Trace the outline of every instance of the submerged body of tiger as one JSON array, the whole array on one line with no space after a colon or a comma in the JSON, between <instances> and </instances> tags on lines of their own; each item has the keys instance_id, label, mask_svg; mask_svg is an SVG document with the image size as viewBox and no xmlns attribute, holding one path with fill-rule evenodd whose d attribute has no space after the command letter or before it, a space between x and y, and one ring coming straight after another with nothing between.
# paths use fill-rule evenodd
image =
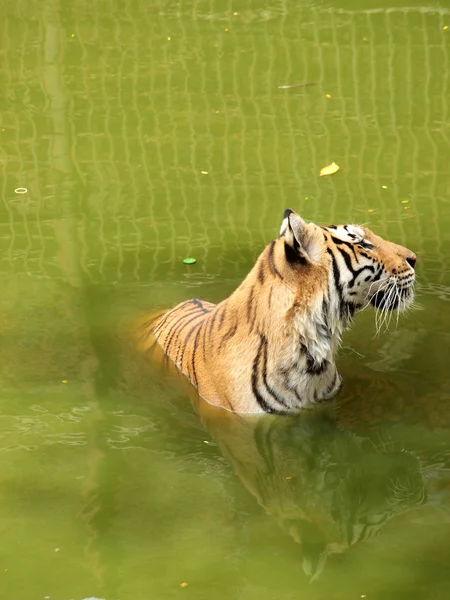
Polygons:
<instances>
[{"instance_id":1,"label":"submerged body of tiger","mask_svg":"<svg viewBox=\"0 0 450 600\"><path fill-rule=\"evenodd\" d=\"M370 304L383 311L405 309L412 303L416 256L410 250L382 239L365 227L352 225L322 227L306 222L289 208L285 213L279 237L267 246L246 278L231 296L217 305L195 299L183 302L151 323L146 324L143 339L145 348L150 346L153 337L164 352L189 379L203 397L210 402L236 412L290 413L334 397L343 384L334 361L343 330L349 325L355 312Z\"/></svg>"}]
</instances>

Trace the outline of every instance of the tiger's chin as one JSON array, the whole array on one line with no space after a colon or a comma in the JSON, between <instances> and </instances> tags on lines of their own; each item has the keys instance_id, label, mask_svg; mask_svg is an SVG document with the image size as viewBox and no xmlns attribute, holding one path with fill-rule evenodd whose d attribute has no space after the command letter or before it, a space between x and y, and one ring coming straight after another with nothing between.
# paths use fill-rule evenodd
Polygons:
<instances>
[{"instance_id":1,"label":"tiger's chin","mask_svg":"<svg viewBox=\"0 0 450 600\"><path fill-rule=\"evenodd\" d=\"M414 299L414 291L412 286L405 288L398 288L394 287L377 291L373 295L370 300L370 304L375 308L382 311L392 311L396 310L401 312L406 310L412 306Z\"/></svg>"}]
</instances>

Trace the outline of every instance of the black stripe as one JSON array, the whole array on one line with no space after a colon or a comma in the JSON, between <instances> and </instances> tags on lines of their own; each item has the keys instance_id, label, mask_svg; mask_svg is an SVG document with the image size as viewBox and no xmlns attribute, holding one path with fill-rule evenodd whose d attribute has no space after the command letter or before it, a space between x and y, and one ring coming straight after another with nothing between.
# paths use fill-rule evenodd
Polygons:
<instances>
[{"instance_id":1,"label":"black stripe","mask_svg":"<svg viewBox=\"0 0 450 600\"><path fill-rule=\"evenodd\" d=\"M327 251L330 255L332 260L333 273L335 286L338 296L339 304L342 305L343 299L343 290L342 285L340 279L340 274L336 259L331 249L327 247Z\"/></svg>"},{"instance_id":2,"label":"black stripe","mask_svg":"<svg viewBox=\"0 0 450 600\"><path fill-rule=\"evenodd\" d=\"M254 328L257 316L257 307L254 303L254 287L252 287L251 294L251 305L249 301L249 303L247 307L247 317L249 321L249 333L253 333L252 332Z\"/></svg>"},{"instance_id":3,"label":"black stripe","mask_svg":"<svg viewBox=\"0 0 450 600\"><path fill-rule=\"evenodd\" d=\"M350 248L354 255L356 260L358 260L357 257L355 249L354 244L350 242L342 240L331 235L332 236L330 236L333 242L337 245L344 245Z\"/></svg>"},{"instance_id":4,"label":"black stripe","mask_svg":"<svg viewBox=\"0 0 450 600\"><path fill-rule=\"evenodd\" d=\"M300 247L298 243L294 237L294 248L285 242L284 245L285 255L287 262L291 265L304 265L308 263L306 259L300 252Z\"/></svg>"},{"instance_id":5,"label":"black stripe","mask_svg":"<svg viewBox=\"0 0 450 600\"><path fill-rule=\"evenodd\" d=\"M264 268L264 264L263 260L260 259L260 264L258 274L258 279L262 286L263 283L264 284L265 279Z\"/></svg>"},{"instance_id":6,"label":"black stripe","mask_svg":"<svg viewBox=\"0 0 450 600\"><path fill-rule=\"evenodd\" d=\"M154 333L162 327L166 322L169 318L179 311L185 308L186 304L187 304L191 301L184 301L166 313L160 316L162 320L157 323L153 329Z\"/></svg>"},{"instance_id":7,"label":"black stripe","mask_svg":"<svg viewBox=\"0 0 450 600\"><path fill-rule=\"evenodd\" d=\"M218 315L219 311L220 310L216 309L213 314L211 320L209 330L209 343L212 344L212 331L214 327L215 321ZM205 334L206 336L206 331Z\"/></svg>"},{"instance_id":8,"label":"black stripe","mask_svg":"<svg viewBox=\"0 0 450 600\"><path fill-rule=\"evenodd\" d=\"M353 279L356 279L364 270L368 270L374 273L376 268L372 265L368 265L364 266L359 269L354 269L349 254L343 249L337 246L337 250L339 251L343 258L349 271L353 274Z\"/></svg>"},{"instance_id":9,"label":"black stripe","mask_svg":"<svg viewBox=\"0 0 450 600\"><path fill-rule=\"evenodd\" d=\"M198 386L198 380L196 371L195 364L196 353L198 345L198 341L201 329L201 325L197 332L196 336L194 340L194 346L192 354L191 366L192 370L192 379L193 383L197 388ZM202 321L203 325L204 321Z\"/></svg>"},{"instance_id":10,"label":"black stripe","mask_svg":"<svg viewBox=\"0 0 450 600\"><path fill-rule=\"evenodd\" d=\"M262 335L261 337L263 341L263 356L262 375L262 379L265 387L270 396L272 396L275 400L277 402L286 409L290 408L285 402L275 391L269 384L267 380L267 373L268 351L268 345L267 338Z\"/></svg>"},{"instance_id":11,"label":"black stripe","mask_svg":"<svg viewBox=\"0 0 450 600\"><path fill-rule=\"evenodd\" d=\"M205 325L203 328L203 345L202 343L203 349L203 359L205 363L206 361L206 340L208 327L209 321L206 319L205 318L204 325Z\"/></svg>"},{"instance_id":12,"label":"black stripe","mask_svg":"<svg viewBox=\"0 0 450 600\"><path fill-rule=\"evenodd\" d=\"M249 324L249 333L252 333L254 328L257 316L257 308L255 307L253 312L253 316L252 319Z\"/></svg>"},{"instance_id":13,"label":"black stripe","mask_svg":"<svg viewBox=\"0 0 450 600\"><path fill-rule=\"evenodd\" d=\"M150 336L152 335L156 337L155 332L156 327L157 327L161 320L165 317L167 313L163 313L155 317L149 321L143 324L143 329L149 328L142 334L141 339L142 343L143 342L147 341ZM151 323L154 323L156 320L156 324L152 327L150 327Z\"/></svg>"},{"instance_id":14,"label":"black stripe","mask_svg":"<svg viewBox=\"0 0 450 600\"><path fill-rule=\"evenodd\" d=\"M346 251L339 247L337 249L340 253L344 260L347 267L350 272L354 275L355 271L352 265L350 256L349 255Z\"/></svg>"},{"instance_id":15,"label":"black stripe","mask_svg":"<svg viewBox=\"0 0 450 600\"><path fill-rule=\"evenodd\" d=\"M372 280L372 282L378 281L383 273L383 268L381 267L379 267L379 269L377 273L375 275Z\"/></svg>"},{"instance_id":16,"label":"black stripe","mask_svg":"<svg viewBox=\"0 0 450 600\"><path fill-rule=\"evenodd\" d=\"M254 295L254 288L252 285L247 303L246 309L247 315L247 321L250 321Z\"/></svg>"},{"instance_id":17,"label":"black stripe","mask_svg":"<svg viewBox=\"0 0 450 600\"><path fill-rule=\"evenodd\" d=\"M220 318L219 325L219 329L221 328L224 322L227 310L227 309L226 305L225 305L222 313Z\"/></svg>"},{"instance_id":18,"label":"black stripe","mask_svg":"<svg viewBox=\"0 0 450 600\"><path fill-rule=\"evenodd\" d=\"M323 323L319 327L321 335L327 340L331 338L331 332L328 325L329 317L329 303L328 301L324 296L322 304L322 315Z\"/></svg>"},{"instance_id":19,"label":"black stripe","mask_svg":"<svg viewBox=\"0 0 450 600\"><path fill-rule=\"evenodd\" d=\"M272 274L282 279L281 275L276 267L274 257L274 251L276 243L274 239L270 244L268 254L268 262L269 268Z\"/></svg>"},{"instance_id":20,"label":"black stripe","mask_svg":"<svg viewBox=\"0 0 450 600\"><path fill-rule=\"evenodd\" d=\"M177 322L177 325L174 326L175 332L174 330L172 334L171 332L170 338L167 343L168 344L163 346L165 350L166 353L169 353L169 350L174 338L174 336L178 334L178 338L182 330L190 323L196 319L203 316L203 313L199 313L194 316L186 321L184 317L182 322Z\"/></svg>"},{"instance_id":21,"label":"black stripe","mask_svg":"<svg viewBox=\"0 0 450 600\"><path fill-rule=\"evenodd\" d=\"M200 300L196 298L194 298L189 301L194 304L203 310L204 313L206 313L210 312L211 309L206 309L203 304L203 301Z\"/></svg>"},{"instance_id":22,"label":"black stripe","mask_svg":"<svg viewBox=\"0 0 450 600\"><path fill-rule=\"evenodd\" d=\"M258 371L260 359L263 352L264 342L264 336L261 336L261 338L259 346L253 362L253 365L251 377L251 381L252 391L258 404L264 412L269 413L274 413L276 412L263 398L258 390Z\"/></svg>"},{"instance_id":23,"label":"black stripe","mask_svg":"<svg viewBox=\"0 0 450 600\"><path fill-rule=\"evenodd\" d=\"M164 324L168 326L169 331L167 332L166 338L170 335L174 328L175 328L188 317L192 315L201 316L204 314L197 309L199 308L194 308L189 310L185 313L178 317L177 316L169 320L169 314ZM159 329L156 334L159 336L162 333Z\"/></svg>"},{"instance_id":24,"label":"black stripe","mask_svg":"<svg viewBox=\"0 0 450 600\"><path fill-rule=\"evenodd\" d=\"M183 360L184 356L187 346L187 344L190 338L196 329L201 326L204 321L200 321L200 322L194 324L187 334L185 338L184 337L184 342L182 350L181 358L179 363L182 368L183 365ZM180 353L181 348L179 348L177 353L177 357L176 358L175 363L178 363L178 357Z\"/></svg>"},{"instance_id":25,"label":"black stripe","mask_svg":"<svg viewBox=\"0 0 450 600\"><path fill-rule=\"evenodd\" d=\"M161 327L165 325L169 326L170 330L179 323L178 317L174 315L176 314L180 308L184 308L191 302L189 301L173 309L165 315L164 320L156 325L153 329L153 333L155 336L161 334ZM181 319L183 319L190 315L195 313L200 314L198 307L188 308L187 312L186 312L179 317ZM172 322L175 319L177 319L174 325ZM171 318L174 317L174 319Z\"/></svg>"},{"instance_id":26,"label":"black stripe","mask_svg":"<svg viewBox=\"0 0 450 600\"><path fill-rule=\"evenodd\" d=\"M225 334L222 338L219 345L218 350L219 351L220 351L224 344L235 335L236 332L238 327L238 323L236 322Z\"/></svg>"},{"instance_id":27,"label":"black stripe","mask_svg":"<svg viewBox=\"0 0 450 600\"><path fill-rule=\"evenodd\" d=\"M324 360L321 362L317 362L311 354L308 349L304 344L301 344L301 350L304 354L306 359L306 372L311 375L318 375L322 374L325 369L327 365L328 361Z\"/></svg>"}]
</instances>

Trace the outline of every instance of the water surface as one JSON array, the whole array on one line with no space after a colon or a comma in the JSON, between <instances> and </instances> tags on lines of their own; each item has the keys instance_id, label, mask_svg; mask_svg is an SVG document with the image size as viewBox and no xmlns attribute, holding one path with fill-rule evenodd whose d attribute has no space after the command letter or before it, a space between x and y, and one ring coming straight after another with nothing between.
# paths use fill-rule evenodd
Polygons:
<instances>
[{"instance_id":1,"label":"water surface","mask_svg":"<svg viewBox=\"0 0 450 600\"><path fill-rule=\"evenodd\" d=\"M103 598L113 600L192 597L198 599L445 599L450 595L450 385L448 376L450 275L449 78L450 10L429 1L380 0L363 4L354 0L242 2L187 0L183 2L22 0L4 4L0 32L0 267L2 276L0 370L0 532L0 598L22 600ZM146 310L170 306L194 295L216 303L230 293L245 276L263 246L275 236L287 206L318 223L359 222L418 253L418 309L376 337L373 312L362 313L345 339L338 363L346 384L336 404L301 420L236 421L204 406L197 415L180 383L140 362L121 333L123 323ZM341 168L335 176L319 178L319 170L334 160ZM181 261L189 255L198 261L189 268Z\"/></svg>"}]
</instances>

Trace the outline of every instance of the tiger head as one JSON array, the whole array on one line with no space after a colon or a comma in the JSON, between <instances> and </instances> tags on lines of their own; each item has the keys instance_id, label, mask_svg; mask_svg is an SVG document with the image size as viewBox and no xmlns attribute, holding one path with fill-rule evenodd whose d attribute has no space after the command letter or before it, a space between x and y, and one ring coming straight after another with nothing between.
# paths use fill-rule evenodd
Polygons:
<instances>
[{"instance_id":1,"label":"tiger head","mask_svg":"<svg viewBox=\"0 0 450 600\"><path fill-rule=\"evenodd\" d=\"M383 239L364 226L350 225L333 225L325 227L306 222L291 209L286 209L278 242L285 257L284 275L297 289L297 296L300 303L304 288L305 274L316 290L318 286L328 288L328 297L335 300L335 312L345 319L352 316L354 312L371 305L383 312L395 309L404 310L412 304L414 294L413 290L415 275L416 255L409 249Z\"/></svg>"}]
</instances>

